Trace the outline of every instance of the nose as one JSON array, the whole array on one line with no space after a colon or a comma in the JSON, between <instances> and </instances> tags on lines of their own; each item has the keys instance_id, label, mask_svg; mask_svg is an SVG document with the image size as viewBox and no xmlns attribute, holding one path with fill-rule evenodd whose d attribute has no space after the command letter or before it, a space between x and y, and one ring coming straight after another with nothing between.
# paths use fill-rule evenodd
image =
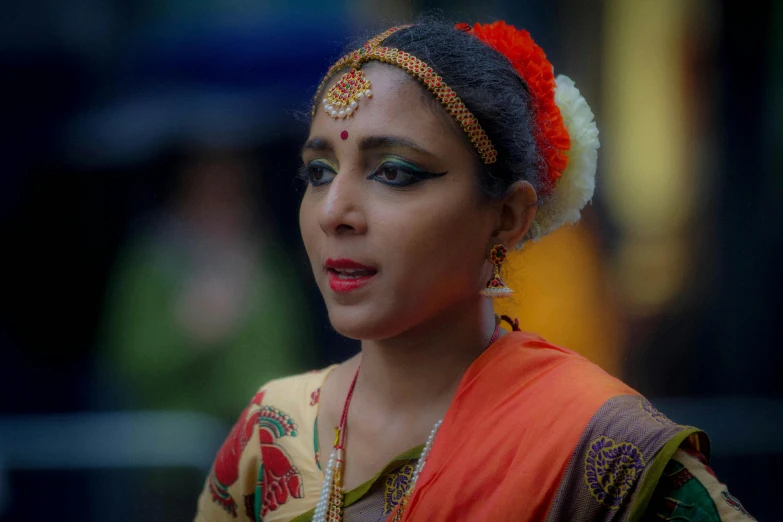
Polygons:
<instances>
[{"instance_id":1,"label":"nose","mask_svg":"<svg viewBox=\"0 0 783 522\"><path fill-rule=\"evenodd\" d=\"M328 235L354 235L363 234L366 230L367 224L364 209L364 201L363 180L362 176L353 175L348 171L344 171L334 177L329 185L327 194L323 200L319 215L319 224L324 233Z\"/></svg>"}]
</instances>

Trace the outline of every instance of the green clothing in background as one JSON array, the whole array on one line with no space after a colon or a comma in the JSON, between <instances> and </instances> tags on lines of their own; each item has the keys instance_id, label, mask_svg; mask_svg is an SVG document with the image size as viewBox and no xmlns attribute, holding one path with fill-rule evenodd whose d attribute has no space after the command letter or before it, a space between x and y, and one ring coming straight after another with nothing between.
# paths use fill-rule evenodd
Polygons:
<instances>
[{"instance_id":1,"label":"green clothing in background","mask_svg":"<svg viewBox=\"0 0 783 522\"><path fill-rule=\"evenodd\" d=\"M231 421L248 396L262 383L274 378L300 371L307 366L311 348L306 309L299 285L279 246L268 240L256 244L205 237L182 223L171 219L158 232L133 242L119 259L117 271L110 286L99 374L103 389L113 390L114 406L135 409L164 409L200 411Z\"/></svg>"}]
</instances>

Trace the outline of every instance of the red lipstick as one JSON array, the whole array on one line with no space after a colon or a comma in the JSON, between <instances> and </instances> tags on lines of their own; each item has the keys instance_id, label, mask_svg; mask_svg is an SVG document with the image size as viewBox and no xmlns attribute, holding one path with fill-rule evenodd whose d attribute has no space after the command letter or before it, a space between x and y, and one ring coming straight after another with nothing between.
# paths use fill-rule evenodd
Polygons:
<instances>
[{"instance_id":1,"label":"red lipstick","mask_svg":"<svg viewBox=\"0 0 783 522\"><path fill-rule=\"evenodd\" d=\"M325 261L324 265L327 270L330 288L335 292L340 293L345 293L356 289L364 285L372 279L377 273L377 269L367 266L346 258L334 259L329 258Z\"/></svg>"}]
</instances>

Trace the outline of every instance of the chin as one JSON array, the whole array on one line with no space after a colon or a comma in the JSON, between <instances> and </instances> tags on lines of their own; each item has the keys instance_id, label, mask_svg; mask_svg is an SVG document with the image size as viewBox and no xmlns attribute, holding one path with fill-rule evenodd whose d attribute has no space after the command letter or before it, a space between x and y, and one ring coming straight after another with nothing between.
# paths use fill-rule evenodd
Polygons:
<instances>
[{"instance_id":1,"label":"chin","mask_svg":"<svg viewBox=\"0 0 783 522\"><path fill-rule=\"evenodd\" d=\"M362 307L349 307L337 305L330 305L328 309L330 323L337 332L348 338L358 340L378 340L393 337L401 332L399 321L393 320L394 314L375 313Z\"/></svg>"}]
</instances>

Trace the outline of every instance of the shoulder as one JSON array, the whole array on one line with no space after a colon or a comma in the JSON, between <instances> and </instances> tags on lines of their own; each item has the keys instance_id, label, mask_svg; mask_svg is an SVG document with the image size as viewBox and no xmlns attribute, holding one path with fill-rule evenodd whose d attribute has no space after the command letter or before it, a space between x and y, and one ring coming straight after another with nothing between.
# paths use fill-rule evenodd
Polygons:
<instances>
[{"instance_id":1,"label":"shoulder","mask_svg":"<svg viewBox=\"0 0 783 522\"><path fill-rule=\"evenodd\" d=\"M241 414L219 450L199 500L197 520L220 520L224 519L256 520L256 498L264 495L265 486L273 479L278 482L277 504L264 503L264 510L274 509L290 500L304 497L304 477L317 473L312 440L320 387L331 368L269 381L257 391Z\"/></svg>"},{"instance_id":2,"label":"shoulder","mask_svg":"<svg viewBox=\"0 0 783 522\"><path fill-rule=\"evenodd\" d=\"M498 360L502 359L524 361L530 367L532 372L550 369L555 367L562 366L614 379L598 366L591 362L583 356L567 348L552 343L535 333L520 331L515 331L507 334L489 348L481 358L492 360Z\"/></svg>"},{"instance_id":3,"label":"shoulder","mask_svg":"<svg viewBox=\"0 0 783 522\"><path fill-rule=\"evenodd\" d=\"M291 462L303 470L316 466L314 444L316 433L315 423L321 407L321 392L325 379L336 366L332 366L324 369L274 380L269 382L260 388L250 406L257 404L258 408L253 420L259 431L262 458L268 461L269 454L277 452L276 448L280 447L290 455Z\"/></svg>"},{"instance_id":4,"label":"shoulder","mask_svg":"<svg viewBox=\"0 0 783 522\"><path fill-rule=\"evenodd\" d=\"M706 454L709 454L709 443L704 433L693 427L680 425L670 420L641 395L621 395L610 398L594 413L575 448L559 486L554 504L547 520L575 519L579 513L599 517L611 512L622 518L645 507L648 503L664 467L681 445L687 444Z\"/></svg>"},{"instance_id":5,"label":"shoulder","mask_svg":"<svg viewBox=\"0 0 783 522\"><path fill-rule=\"evenodd\" d=\"M319 401L321 388L327 376L336 366L331 366L326 368L305 373L272 380L262 386L258 391L257 396L259 405L267 405L277 407L300 408L304 406L315 406Z\"/></svg>"},{"instance_id":6,"label":"shoulder","mask_svg":"<svg viewBox=\"0 0 783 522\"><path fill-rule=\"evenodd\" d=\"M681 444L690 439L706 454L710 453L706 436L696 428L680 425L671 421L635 390L575 352L552 344L534 334L518 333L506 336L508 341L492 364L493 372L508 382L513 376L520 385L524 402L545 405L547 410L541 414L552 418L548 431L558 426L561 418L568 421L561 431L570 433L569 455L559 482L548 520L581 520L586 513L629 513L635 506L646 505L652 492L646 485L656 483L666 463Z\"/></svg>"},{"instance_id":7,"label":"shoulder","mask_svg":"<svg viewBox=\"0 0 783 522\"><path fill-rule=\"evenodd\" d=\"M636 391L598 366L577 353L549 342L537 335L525 332L511 332L489 347L468 371L468 378L490 383L490 386L500 386L525 392L520 398L528 399L539 396L547 404L547 408L564 409L569 412L579 411L581 415L588 415L584 423L603 404L612 397L620 395L638 395Z\"/></svg>"}]
</instances>

